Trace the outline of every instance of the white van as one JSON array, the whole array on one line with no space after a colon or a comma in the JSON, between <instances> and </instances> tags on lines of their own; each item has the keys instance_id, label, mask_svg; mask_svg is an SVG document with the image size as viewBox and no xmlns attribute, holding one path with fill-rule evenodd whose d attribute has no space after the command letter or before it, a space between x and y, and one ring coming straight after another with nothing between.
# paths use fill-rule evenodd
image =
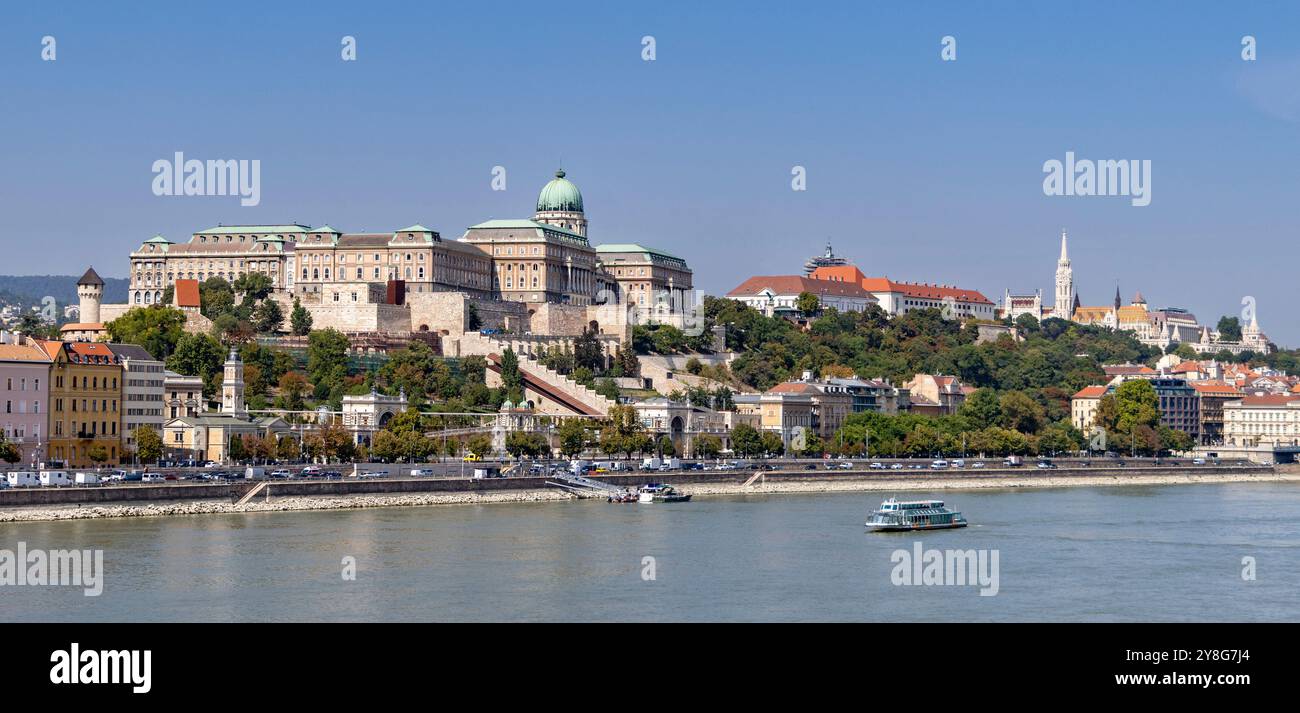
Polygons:
<instances>
[{"instance_id":1,"label":"white van","mask_svg":"<svg viewBox=\"0 0 1300 713\"><path fill-rule=\"evenodd\" d=\"M66 471L40 471L40 485L50 487L58 487L70 485L73 482Z\"/></svg>"},{"instance_id":2,"label":"white van","mask_svg":"<svg viewBox=\"0 0 1300 713\"><path fill-rule=\"evenodd\" d=\"M948 461L940 459L932 461L930 465L930 469L945 469L949 467Z\"/></svg>"},{"instance_id":3,"label":"white van","mask_svg":"<svg viewBox=\"0 0 1300 713\"><path fill-rule=\"evenodd\" d=\"M102 481L98 474L91 472L77 472L75 475L75 483L78 485L100 485Z\"/></svg>"},{"instance_id":4,"label":"white van","mask_svg":"<svg viewBox=\"0 0 1300 713\"><path fill-rule=\"evenodd\" d=\"M38 473L26 471L9 472L6 479L9 487L34 487L41 485L41 480Z\"/></svg>"}]
</instances>

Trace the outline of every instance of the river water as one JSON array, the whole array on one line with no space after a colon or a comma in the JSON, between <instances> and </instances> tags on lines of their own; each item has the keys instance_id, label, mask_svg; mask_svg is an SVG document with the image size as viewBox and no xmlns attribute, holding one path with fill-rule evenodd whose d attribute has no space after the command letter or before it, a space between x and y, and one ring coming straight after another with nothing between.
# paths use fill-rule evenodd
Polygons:
<instances>
[{"instance_id":1,"label":"river water","mask_svg":"<svg viewBox=\"0 0 1300 713\"><path fill-rule=\"evenodd\" d=\"M900 498L934 497L965 513L970 528L922 533L868 534L862 523L882 498L879 493L700 497L685 504L617 505L596 501L449 506L0 524L0 549L103 549L103 594L94 598L71 586L0 586L0 621L429 621L536 620L585 621L847 620L860 621L1186 621L1293 620L1300 617L1300 485L1261 483L897 493ZM997 594L982 597L980 585L896 585L895 550L913 553L917 541L927 550L986 550L997 553ZM345 557L355 560L355 578L344 578ZM1253 578L1243 578L1244 558L1254 558Z\"/></svg>"}]
</instances>

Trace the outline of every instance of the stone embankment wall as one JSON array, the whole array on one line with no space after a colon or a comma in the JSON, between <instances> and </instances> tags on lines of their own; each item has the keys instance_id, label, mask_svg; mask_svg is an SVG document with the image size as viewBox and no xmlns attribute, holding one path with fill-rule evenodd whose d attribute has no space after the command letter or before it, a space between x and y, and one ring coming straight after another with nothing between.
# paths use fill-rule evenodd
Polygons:
<instances>
[{"instance_id":1,"label":"stone embankment wall","mask_svg":"<svg viewBox=\"0 0 1300 713\"><path fill-rule=\"evenodd\" d=\"M1067 481L1072 477L1081 478L1177 475L1228 475L1273 474L1276 468L1265 466L1199 466L1187 467L1062 468L1042 471L1031 468L1001 468L929 471L779 471L764 473L766 482L833 482L837 481L906 482L913 483L930 479L950 481L1008 478L1025 481L1049 479ZM232 500L256 485L255 481L239 481L229 484L192 484L113 486L80 488L12 488L0 491L0 507L10 507L190 500ZM545 477L521 477L488 479L440 478L360 479L349 477L337 480L303 480L269 481L270 498L282 496L334 496L442 492L482 492L548 489ZM619 486L633 488L649 482L659 482L676 485L743 482L754 475L754 470L732 471L693 471L660 473L600 474L597 479Z\"/></svg>"}]
</instances>

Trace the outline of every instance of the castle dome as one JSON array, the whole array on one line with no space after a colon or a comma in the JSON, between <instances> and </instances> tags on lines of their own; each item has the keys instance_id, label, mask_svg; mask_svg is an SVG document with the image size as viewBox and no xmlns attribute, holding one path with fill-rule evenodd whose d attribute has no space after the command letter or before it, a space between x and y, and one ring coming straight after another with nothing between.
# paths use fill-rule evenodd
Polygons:
<instances>
[{"instance_id":1,"label":"castle dome","mask_svg":"<svg viewBox=\"0 0 1300 713\"><path fill-rule=\"evenodd\" d=\"M583 197L575 184L565 178L565 172L561 169L556 171L555 178L548 182L542 189L539 195L536 206L537 212L558 211L583 212Z\"/></svg>"}]
</instances>

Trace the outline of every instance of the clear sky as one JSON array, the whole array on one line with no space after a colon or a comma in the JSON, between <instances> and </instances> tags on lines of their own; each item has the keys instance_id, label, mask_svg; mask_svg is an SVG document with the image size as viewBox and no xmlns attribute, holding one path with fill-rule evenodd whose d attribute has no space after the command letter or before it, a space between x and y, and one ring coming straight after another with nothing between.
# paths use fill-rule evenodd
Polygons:
<instances>
[{"instance_id":1,"label":"clear sky","mask_svg":"<svg viewBox=\"0 0 1300 713\"><path fill-rule=\"evenodd\" d=\"M1183 306L1211 325L1253 295L1263 329L1282 345L1298 345L1295 206L1300 173L1300 7L1293 3L1087 2L615 3L227 2L204 8L173 2L8 4L0 29L0 230L1 274L79 273L91 262L105 276L126 276L129 251L157 232L177 241L213 224L326 223L344 231L393 230L419 221L452 239L482 219L530 216L538 190L560 163L584 194L592 242L643 242L687 258L706 292L724 293L751 274L792 274L828 241L870 275L974 287L991 298L1041 287L1049 302L1061 228L1069 229L1077 290L1085 304L1107 304L1119 285L1126 300L1139 288L1153 307ZM1126 198L1044 196L1042 163L1069 151L1083 158L1152 160L1152 204L1134 208ZM237 197L155 197L152 164L180 150L189 158L261 160L261 203L242 208ZM1258 61L1241 60L1241 36L1257 37ZM357 38L357 62L341 61L341 37ZM957 38L957 61L941 61L941 37ZM807 169L807 191L790 190L794 165ZM507 169L507 191L491 191L492 167ZM41 39L55 37L57 60L41 61ZM656 39L656 60L643 62L641 37Z\"/></svg>"}]
</instances>

